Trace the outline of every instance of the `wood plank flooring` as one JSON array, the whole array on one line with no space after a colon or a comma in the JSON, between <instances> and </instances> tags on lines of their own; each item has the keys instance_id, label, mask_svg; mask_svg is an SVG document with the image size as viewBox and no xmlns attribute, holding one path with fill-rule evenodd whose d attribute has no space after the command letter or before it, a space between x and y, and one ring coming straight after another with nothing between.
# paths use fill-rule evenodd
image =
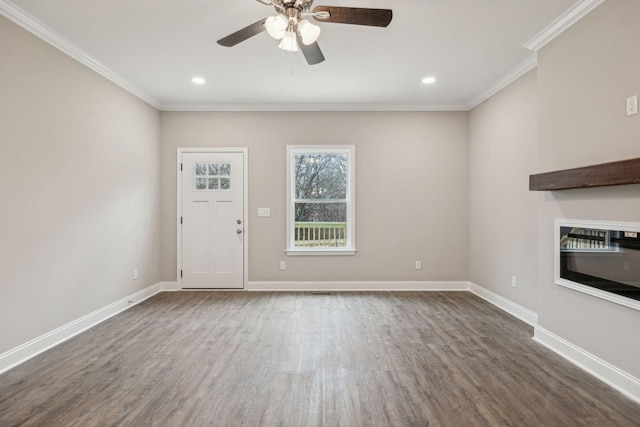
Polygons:
<instances>
[{"instance_id":1,"label":"wood plank flooring","mask_svg":"<svg viewBox=\"0 0 640 427\"><path fill-rule=\"evenodd\" d=\"M348 292L323 295L308 293L182 292L158 295L0 376L0 426L467 426L640 426L640 406L532 340L532 328L471 294L463 292L389 293Z\"/></svg>"}]
</instances>

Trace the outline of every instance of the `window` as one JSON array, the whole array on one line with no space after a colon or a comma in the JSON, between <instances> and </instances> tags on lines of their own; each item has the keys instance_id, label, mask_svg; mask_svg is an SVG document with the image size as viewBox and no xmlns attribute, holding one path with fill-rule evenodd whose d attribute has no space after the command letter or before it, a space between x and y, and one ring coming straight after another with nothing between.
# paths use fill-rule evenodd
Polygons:
<instances>
[{"instance_id":1,"label":"window","mask_svg":"<svg viewBox=\"0 0 640 427\"><path fill-rule=\"evenodd\" d=\"M194 171L194 187L196 191L227 190L231 189L230 175L231 177L231 163L196 163Z\"/></svg>"},{"instance_id":2,"label":"window","mask_svg":"<svg viewBox=\"0 0 640 427\"><path fill-rule=\"evenodd\" d=\"M354 168L355 146L287 146L287 255L355 255L354 222Z\"/></svg>"}]
</instances>

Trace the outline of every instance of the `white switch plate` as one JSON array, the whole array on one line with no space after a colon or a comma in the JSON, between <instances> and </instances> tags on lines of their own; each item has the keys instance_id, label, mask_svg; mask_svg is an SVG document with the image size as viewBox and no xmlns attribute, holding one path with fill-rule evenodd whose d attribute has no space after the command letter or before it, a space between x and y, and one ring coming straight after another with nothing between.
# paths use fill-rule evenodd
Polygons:
<instances>
[{"instance_id":1,"label":"white switch plate","mask_svg":"<svg viewBox=\"0 0 640 427\"><path fill-rule=\"evenodd\" d=\"M133 271L133 279L136 280L138 279L138 271L139 270L135 269Z\"/></svg>"},{"instance_id":2,"label":"white switch plate","mask_svg":"<svg viewBox=\"0 0 640 427\"><path fill-rule=\"evenodd\" d=\"M627 97L626 106L626 112L627 116L629 116L634 115L638 113L638 95L635 95L628 98Z\"/></svg>"},{"instance_id":3,"label":"white switch plate","mask_svg":"<svg viewBox=\"0 0 640 427\"><path fill-rule=\"evenodd\" d=\"M286 269L286 265L285 261L280 261L280 270L284 270Z\"/></svg>"},{"instance_id":4,"label":"white switch plate","mask_svg":"<svg viewBox=\"0 0 640 427\"><path fill-rule=\"evenodd\" d=\"M512 276L512 282L511 280L512 287L516 288L517 286L517 276Z\"/></svg>"},{"instance_id":5,"label":"white switch plate","mask_svg":"<svg viewBox=\"0 0 640 427\"><path fill-rule=\"evenodd\" d=\"M415 266L416 270L421 270L422 266L421 268L421 261L416 261L416 265Z\"/></svg>"},{"instance_id":6,"label":"white switch plate","mask_svg":"<svg viewBox=\"0 0 640 427\"><path fill-rule=\"evenodd\" d=\"M258 217L270 217L270 208L258 208Z\"/></svg>"}]
</instances>

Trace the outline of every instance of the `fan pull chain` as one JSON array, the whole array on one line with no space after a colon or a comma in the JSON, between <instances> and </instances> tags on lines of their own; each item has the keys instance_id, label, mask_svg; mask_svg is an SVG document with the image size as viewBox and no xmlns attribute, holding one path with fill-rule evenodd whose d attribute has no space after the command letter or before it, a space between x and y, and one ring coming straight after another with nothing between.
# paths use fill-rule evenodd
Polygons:
<instances>
[{"instance_id":1,"label":"fan pull chain","mask_svg":"<svg viewBox=\"0 0 640 427\"><path fill-rule=\"evenodd\" d=\"M285 57L286 53L285 51L281 51L281 56L283 64L284 63L288 62L286 60L287 58L291 59L292 58L292 56ZM294 61L290 60L291 67L290 70L290 75L293 76L295 75L294 71L294 67L293 62Z\"/></svg>"}]
</instances>

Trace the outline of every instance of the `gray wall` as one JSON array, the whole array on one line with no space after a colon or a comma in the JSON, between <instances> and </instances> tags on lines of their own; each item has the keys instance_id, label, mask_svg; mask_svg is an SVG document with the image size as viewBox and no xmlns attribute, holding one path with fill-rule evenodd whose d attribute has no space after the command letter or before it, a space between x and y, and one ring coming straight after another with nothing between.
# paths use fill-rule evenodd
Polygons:
<instances>
[{"instance_id":1,"label":"gray wall","mask_svg":"<svg viewBox=\"0 0 640 427\"><path fill-rule=\"evenodd\" d=\"M159 224L159 115L157 111L4 18L0 17L0 196L3 205L0 211L0 354L159 281L160 228ZM139 280L132 281L133 268L139 269Z\"/></svg>"},{"instance_id":2,"label":"gray wall","mask_svg":"<svg viewBox=\"0 0 640 427\"><path fill-rule=\"evenodd\" d=\"M636 0L611 0L604 3L541 50L538 57L539 129L539 172L582 166L617 160L640 157L640 115L626 117L625 112L625 99L640 92L640 58L638 44L640 37L640 3ZM632 221L640 223L640 184L630 186L545 192L539 204L539 234L538 309L539 325L640 379L640 338L640 312L555 285L553 281L553 218Z\"/></svg>"},{"instance_id":3,"label":"gray wall","mask_svg":"<svg viewBox=\"0 0 640 427\"><path fill-rule=\"evenodd\" d=\"M538 135L537 94L537 73L533 70L473 110L470 116L469 156L470 208L470 273L471 281L535 312L537 308L537 203L539 195L528 191L528 176L536 167ZM517 288L512 287L512 276L517 276Z\"/></svg>"},{"instance_id":4,"label":"gray wall","mask_svg":"<svg viewBox=\"0 0 640 427\"><path fill-rule=\"evenodd\" d=\"M375 112L297 113L272 112L266 113L191 113L163 112L161 116L162 162L162 278L176 281L176 147L249 147L249 280L260 281L288 280L367 281L444 280L468 280L468 168L467 163L468 113L379 113ZM354 144L356 148L356 245L358 252L355 256L307 257L288 257L284 254L286 213L285 174L285 149L287 144ZM257 207L271 207L271 218L257 218ZM287 270L279 270L279 260L287 260ZM422 260L422 271L415 270L415 260Z\"/></svg>"}]
</instances>

